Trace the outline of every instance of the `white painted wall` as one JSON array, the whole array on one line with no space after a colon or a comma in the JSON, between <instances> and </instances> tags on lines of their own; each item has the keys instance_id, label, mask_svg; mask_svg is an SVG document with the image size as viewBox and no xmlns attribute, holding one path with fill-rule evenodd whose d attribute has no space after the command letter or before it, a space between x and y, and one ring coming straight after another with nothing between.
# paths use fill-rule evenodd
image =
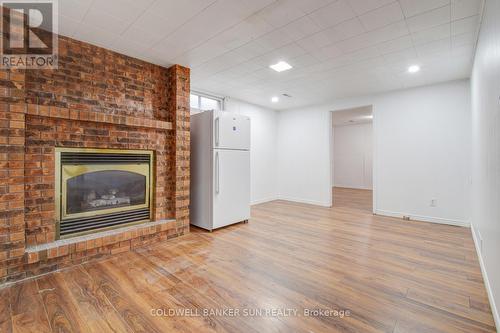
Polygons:
<instances>
[{"instance_id":1,"label":"white painted wall","mask_svg":"<svg viewBox=\"0 0 500 333\"><path fill-rule=\"evenodd\" d=\"M227 98L225 104L225 110L229 112L233 112L245 115L251 117L251 203L256 204L277 199L277 131L278 123L277 111L268 109L231 98Z\"/></svg>"},{"instance_id":2,"label":"white painted wall","mask_svg":"<svg viewBox=\"0 0 500 333\"><path fill-rule=\"evenodd\" d=\"M372 165L372 142L373 132L371 123L366 123L362 124L358 124L339 126L334 127L333 151L334 171L334 186L340 187L360 189L372 189L372 176L373 172Z\"/></svg>"},{"instance_id":3,"label":"white painted wall","mask_svg":"<svg viewBox=\"0 0 500 333\"><path fill-rule=\"evenodd\" d=\"M329 206L331 201L331 178L330 165L332 158L329 148L332 130L330 111L369 105L373 105L374 155L374 206L379 214L398 216L408 215L416 219L453 224L467 225L469 218L469 191L470 169L468 164L470 145L470 85L466 80L383 94L341 100L325 105L279 112L278 151L278 188L280 197L293 200ZM437 199L437 207L430 207L430 199Z\"/></svg>"},{"instance_id":4,"label":"white painted wall","mask_svg":"<svg viewBox=\"0 0 500 333\"><path fill-rule=\"evenodd\" d=\"M332 130L330 114L321 108L314 109L297 109L278 112L278 168L278 192L281 199L325 206L331 206L331 183L330 160L331 156L329 143Z\"/></svg>"},{"instance_id":5,"label":"white painted wall","mask_svg":"<svg viewBox=\"0 0 500 333\"><path fill-rule=\"evenodd\" d=\"M500 328L500 321L498 311L500 299L500 267L498 263L500 254L500 98L500 2L496 0L487 0L474 64L471 83L472 97L472 162L471 222L485 282L488 292L497 328Z\"/></svg>"}]
</instances>

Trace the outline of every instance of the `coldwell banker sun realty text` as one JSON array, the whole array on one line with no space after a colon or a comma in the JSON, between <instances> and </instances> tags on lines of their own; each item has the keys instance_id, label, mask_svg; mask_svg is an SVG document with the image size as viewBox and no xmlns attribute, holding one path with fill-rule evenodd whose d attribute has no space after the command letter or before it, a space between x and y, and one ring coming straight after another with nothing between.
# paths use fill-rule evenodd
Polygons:
<instances>
[{"instance_id":1,"label":"coldwell banker sun realty text","mask_svg":"<svg viewBox=\"0 0 500 333\"><path fill-rule=\"evenodd\" d=\"M1 44L1 56L0 67L4 68L27 69L50 69L57 68L58 60L57 52L58 50L58 0L33 0L29 1L13 0L9 1L0 1L1 15L2 21L0 27L2 35Z\"/></svg>"}]
</instances>

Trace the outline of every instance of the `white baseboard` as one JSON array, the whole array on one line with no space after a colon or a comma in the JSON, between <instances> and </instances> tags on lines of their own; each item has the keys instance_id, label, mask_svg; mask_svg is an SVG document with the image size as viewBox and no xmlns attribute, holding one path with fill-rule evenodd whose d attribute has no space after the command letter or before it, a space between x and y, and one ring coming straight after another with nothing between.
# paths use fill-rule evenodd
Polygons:
<instances>
[{"instance_id":1,"label":"white baseboard","mask_svg":"<svg viewBox=\"0 0 500 333\"><path fill-rule=\"evenodd\" d=\"M466 227L470 227L470 223L466 221L448 219L436 217L423 216L405 213L387 211L378 209L373 212L378 215L387 216L391 217L402 218L405 216L411 217L409 218L414 221L419 221L450 225Z\"/></svg>"},{"instance_id":2,"label":"white baseboard","mask_svg":"<svg viewBox=\"0 0 500 333\"><path fill-rule=\"evenodd\" d=\"M498 333L500 330L500 318L496 304L488 277L487 273L482 256L476 231L476 229L472 223L471 225L472 235L479 261L481 270L488 297L490 304L491 309L497 330Z\"/></svg>"},{"instance_id":3,"label":"white baseboard","mask_svg":"<svg viewBox=\"0 0 500 333\"><path fill-rule=\"evenodd\" d=\"M273 196L269 197L260 199L253 200L251 203L251 205L256 205L272 201L278 200L280 198L277 196Z\"/></svg>"},{"instance_id":4,"label":"white baseboard","mask_svg":"<svg viewBox=\"0 0 500 333\"><path fill-rule=\"evenodd\" d=\"M279 196L277 199L281 200L294 202L307 204L325 207L332 207L332 206L331 202L324 202L306 199L299 198L286 196Z\"/></svg>"}]
</instances>

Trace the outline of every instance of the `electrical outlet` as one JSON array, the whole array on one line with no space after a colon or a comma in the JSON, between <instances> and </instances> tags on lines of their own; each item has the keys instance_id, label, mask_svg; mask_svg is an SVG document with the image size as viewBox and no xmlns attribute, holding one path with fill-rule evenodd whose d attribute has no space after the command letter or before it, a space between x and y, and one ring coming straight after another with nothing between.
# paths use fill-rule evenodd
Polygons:
<instances>
[{"instance_id":1,"label":"electrical outlet","mask_svg":"<svg viewBox=\"0 0 500 333\"><path fill-rule=\"evenodd\" d=\"M437 205L437 199L431 199L430 202L430 206L432 207L436 207Z\"/></svg>"}]
</instances>

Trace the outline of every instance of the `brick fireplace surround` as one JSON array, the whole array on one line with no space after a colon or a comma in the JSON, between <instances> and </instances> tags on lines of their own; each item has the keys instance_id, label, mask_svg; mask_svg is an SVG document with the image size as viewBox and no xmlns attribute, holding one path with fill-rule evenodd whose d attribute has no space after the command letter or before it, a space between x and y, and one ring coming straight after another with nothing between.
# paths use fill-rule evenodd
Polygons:
<instances>
[{"instance_id":1,"label":"brick fireplace surround","mask_svg":"<svg viewBox=\"0 0 500 333\"><path fill-rule=\"evenodd\" d=\"M181 235L189 232L189 101L190 84L189 69L176 65L169 68L161 67L82 42L59 36L59 68L55 70L0 70L0 284L26 278ZM154 221L138 225L65 240L56 240L55 207L55 147L134 149L154 150L155 156Z\"/></svg>"}]
</instances>

